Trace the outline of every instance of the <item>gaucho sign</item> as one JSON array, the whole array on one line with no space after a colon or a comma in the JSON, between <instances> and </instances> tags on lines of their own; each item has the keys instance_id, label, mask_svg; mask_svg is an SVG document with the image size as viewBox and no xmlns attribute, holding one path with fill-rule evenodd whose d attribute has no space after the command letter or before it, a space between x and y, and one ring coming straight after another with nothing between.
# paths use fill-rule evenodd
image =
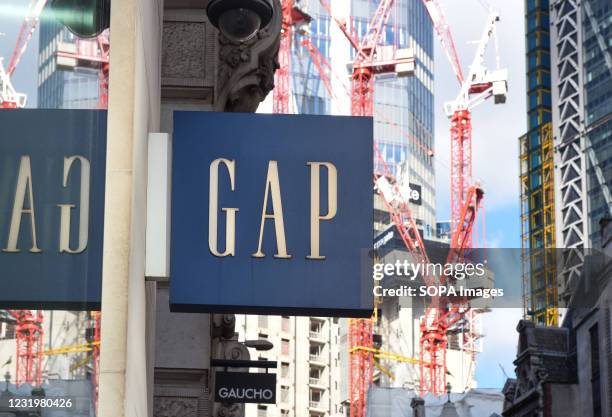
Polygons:
<instances>
[{"instance_id":1,"label":"gaucho sign","mask_svg":"<svg viewBox=\"0 0 612 417\"><path fill-rule=\"evenodd\" d=\"M259 403L276 404L276 374L269 374L238 372L217 372L215 380L215 401L226 403Z\"/></svg>"}]
</instances>

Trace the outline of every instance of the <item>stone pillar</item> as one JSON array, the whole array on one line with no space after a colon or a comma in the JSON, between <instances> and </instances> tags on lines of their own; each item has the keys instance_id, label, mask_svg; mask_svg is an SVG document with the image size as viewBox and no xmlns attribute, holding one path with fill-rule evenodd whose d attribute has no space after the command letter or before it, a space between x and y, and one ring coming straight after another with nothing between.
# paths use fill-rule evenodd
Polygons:
<instances>
[{"instance_id":1,"label":"stone pillar","mask_svg":"<svg viewBox=\"0 0 612 417\"><path fill-rule=\"evenodd\" d=\"M110 32L111 31L106 178L104 225L101 336L98 409L98 417L145 417L150 415L151 383L151 351L147 349L147 300L144 277L145 257L147 159L148 131L159 131L160 84L159 69L161 20L161 1L123 0L112 2Z\"/></svg>"},{"instance_id":2,"label":"stone pillar","mask_svg":"<svg viewBox=\"0 0 612 417\"><path fill-rule=\"evenodd\" d=\"M158 283L157 294L155 360L153 417L202 417L210 415L209 394L210 342L210 326L209 315L203 314L177 313L171 313L169 309L169 290L166 284Z\"/></svg>"},{"instance_id":3,"label":"stone pillar","mask_svg":"<svg viewBox=\"0 0 612 417\"><path fill-rule=\"evenodd\" d=\"M133 132L133 121L135 72L134 68L136 5L138 0L125 0L120 2L114 2L111 12L111 29L113 33L113 39L110 62L106 178L104 226L102 304L98 412L98 417L124 417L124 412L126 380L129 268L132 206Z\"/></svg>"}]
</instances>

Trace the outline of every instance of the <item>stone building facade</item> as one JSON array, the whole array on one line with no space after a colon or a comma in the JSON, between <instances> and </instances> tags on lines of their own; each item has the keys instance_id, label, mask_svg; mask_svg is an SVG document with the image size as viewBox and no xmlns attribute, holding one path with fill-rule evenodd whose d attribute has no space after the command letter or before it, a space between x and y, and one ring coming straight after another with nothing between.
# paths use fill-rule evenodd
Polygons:
<instances>
[{"instance_id":1,"label":"stone building facade","mask_svg":"<svg viewBox=\"0 0 612 417\"><path fill-rule=\"evenodd\" d=\"M275 0L273 4L275 11L271 22L247 42L233 42L223 36L208 20L206 13L207 1L185 0L166 0L163 5L163 21L161 39L161 66L160 131L172 134L172 112L179 110L254 112L274 86L274 72L278 66L277 57L281 28L280 2ZM184 417L237 416L244 414L244 404L223 405L212 402L210 393L214 382L214 373L210 365L210 359L253 359L248 349L239 340L234 315L222 315L170 313L169 306L168 277L148 277L151 287L147 320L151 323L150 341L154 345L153 374L153 417L178 416Z\"/></svg>"},{"instance_id":2,"label":"stone building facade","mask_svg":"<svg viewBox=\"0 0 612 417\"><path fill-rule=\"evenodd\" d=\"M532 322L523 320L518 325L519 340L516 361L516 379L508 379L503 390L505 398L503 417L602 417L612 415L612 324L611 320L612 298L612 286L609 281L612 276L612 248L609 237L608 222L602 222L603 251L587 255L581 279L577 285L570 305L561 327L536 327Z\"/></svg>"}]
</instances>

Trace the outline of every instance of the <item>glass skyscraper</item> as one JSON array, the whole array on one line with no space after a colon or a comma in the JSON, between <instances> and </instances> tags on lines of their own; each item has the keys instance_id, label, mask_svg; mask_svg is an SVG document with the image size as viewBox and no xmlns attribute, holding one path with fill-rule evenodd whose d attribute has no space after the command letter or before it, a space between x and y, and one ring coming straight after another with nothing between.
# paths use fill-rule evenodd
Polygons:
<instances>
[{"instance_id":1,"label":"glass skyscraper","mask_svg":"<svg viewBox=\"0 0 612 417\"><path fill-rule=\"evenodd\" d=\"M41 19L39 30L38 81L38 108L86 109L92 109L99 108L100 71L96 68L89 68L85 66L77 66L74 59L58 59L58 52L62 51L70 53L78 53L78 44L76 36L54 19Z\"/></svg>"},{"instance_id":2,"label":"glass skyscraper","mask_svg":"<svg viewBox=\"0 0 612 417\"><path fill-rule=\"evenodd\" d=\"M520 139L521 206L525 308L537 324L557 325L558 320L557 304L562 292L580 276L582 261L575 259L561 267L558 279L554 263L544 249L555 248L601 248L600 221L612 213L609 190L612 182L612 45L609 41L612 34L612 11L607 0L589 0L578 2L571 0L525 0L528 130Z\"/></svg>"},{"instance_id":3,"label":"glass skyscraper","mask_svg":"<svg viewBox=\"0 0 612 417\"><path fill-rule=\"evenodd\" d=\"M559 182L558 213L563 217L557 225L557 232L565 248L600 248L600 221L612 214L612 203L610 195L610 184L612 180L612 148L610 128L612 109L612 63L611 24L612 12L609 1L591 0L579 2L567 0L550 0L551 35L553 123L553 131L557 156L555 180ZM574 268L577 274L580 268Z\"/></svg>"},{"instance_id":4,"label":"glass skyscraper","mask_svg":"<svg viewBox=\"0 0 612 417\"><path fill-rule=\"evenodd\" d=\"M584 91L583 95L585 128L587 137L587 150L595 159L588 158L587 167L587 193L589 200L588 210L589 226L589 239L590 247L595 248L601 247L600 220L606 216L610 216L609 202L606 202L600 181L606 182L609 189L612 184L612 27L612 8L609 1L603 0L589 0L584 2L582 10L582 35Z\"/></svg>"}]
</instances>

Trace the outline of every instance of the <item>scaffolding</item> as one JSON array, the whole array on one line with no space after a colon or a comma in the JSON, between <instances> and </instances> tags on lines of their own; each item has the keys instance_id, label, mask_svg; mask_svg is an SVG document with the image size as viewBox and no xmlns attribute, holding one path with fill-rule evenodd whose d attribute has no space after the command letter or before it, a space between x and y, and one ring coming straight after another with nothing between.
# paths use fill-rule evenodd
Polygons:
<instances>
[{"instance_id":1,"label":"scaffolding","mask_svg":"<svg viewBox=\"0 0 612 417\"><path fill-rule=\"evenodd\" d=\"M523 314L525 319L533 320L537 325L557 326L559 319L559 304L556 257L554 182L554 174L551 96L550 35L548 2L538 3L525 1L525 9L527 57L526 62L528 106L527 120L528 124L527 133L519 139L521 226L521 252L523 307Z\"/></svg>"},{"instance_id":2,"label":"scaffolding","mask_svg":"<svg viewBox=\"0 0 612 417\"><path fill-rule=\"evenodd\" d=\"M521 216L521 240L523 308L525 317L531 318L535 323L548 326L558 326L559 310L558 284L556 279L555 226L554 180L553 145L551 122L548 122L530 132L519 139L520 152Z\"/></svg>"}]
</instances>

